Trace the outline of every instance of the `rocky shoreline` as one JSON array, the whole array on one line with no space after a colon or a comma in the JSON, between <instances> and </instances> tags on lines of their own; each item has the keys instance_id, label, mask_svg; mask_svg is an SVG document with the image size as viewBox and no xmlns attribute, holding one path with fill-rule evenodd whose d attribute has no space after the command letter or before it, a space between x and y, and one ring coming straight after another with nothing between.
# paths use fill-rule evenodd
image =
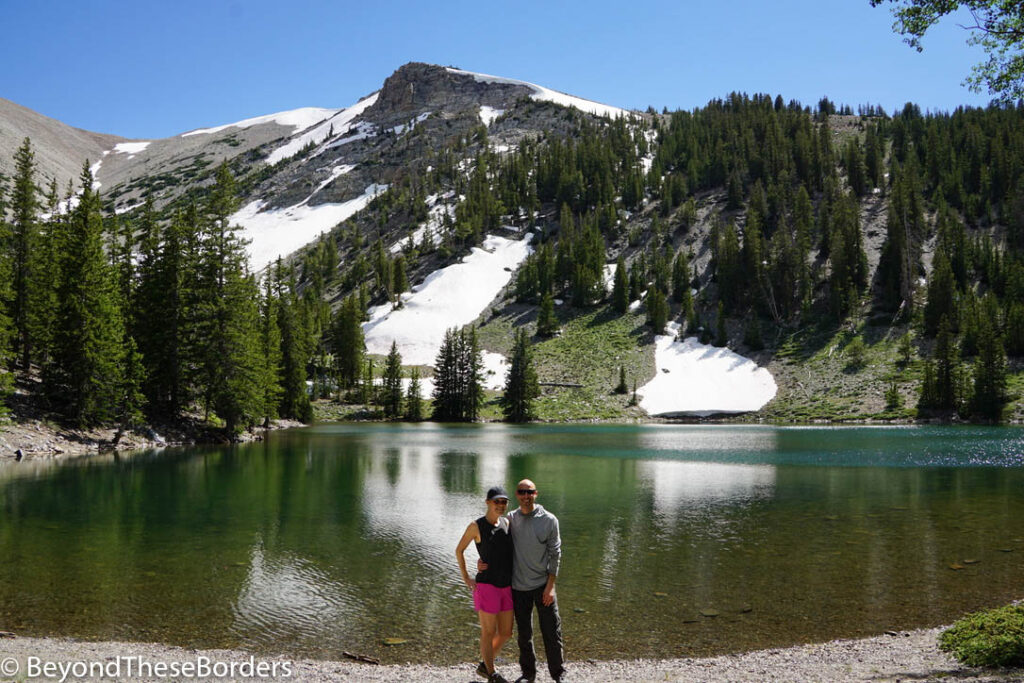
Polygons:
<instances>
[{"instance_id":1,"label":"rocky shoreline","mask_svg":"<svg viewBox=\"0 0 1024 683\"><path fill-rule=\"evenodd\" d=\"M946 681L969 682L1024 681L1024 669L985 670L964 667L936 648L940 627L864 638L701 658L570 662L571 681L602 683L658 681L758 682L763 681ZM75 676L73 668L64 680L163 681L155 667L161 662L166 666L206 666L213 671L229 672L218 680L372 681L404 680L422 682L469 681L478 679L473 672L474 663L446 667L412 663L401 665L375 665L356 662L256 656L242 650L196 650L150 643L89 642L60 638L0 638L0 680L27 681L32 657L37 669L48 662L77 666L80 673L89 665L108 667L99 676ZM517 673L515 664L507 661L498 669L513 681ZM126 675L139 670L140 661L149 664L148 676ZM188 674L169 677L176 680L189 680ZM55 669L54 681L61 679L60 668ZM537 681L550 680L544 671ZM236 666L234 675L229 674L232 663Z\"/></svg>"},{"instance_id":2,"label":"rocky shoreline","mask_svg":"<svg viewBox=\"0 0 1024 683\"><path fill-rule=\"evenodd\" d=\"M0 422L0 466L13 462L87 456L107 451L129 451L201 444L226 443L224 437L215 430L200 428L194 423L157 427L149 426L136 432L125 432L115 446L116 428L76 429L63 427L46 420L31 419ZM277 420L268 428L260 427L244 433L237 439L242 442L263 440L266 431L304 426L299 422L292 420Z\"/></svg>"}]
</instances>

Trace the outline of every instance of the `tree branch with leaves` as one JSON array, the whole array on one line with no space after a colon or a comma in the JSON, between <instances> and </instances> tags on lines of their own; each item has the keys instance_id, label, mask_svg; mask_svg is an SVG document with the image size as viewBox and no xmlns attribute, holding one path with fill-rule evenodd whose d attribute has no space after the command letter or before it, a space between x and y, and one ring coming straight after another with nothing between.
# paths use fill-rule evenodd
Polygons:
<instances>
[{"instance_id":1,"label":"tree branch with leaves","mask_svg":"<svg viewBox=\"0 0 1024 683\"><path fill-rule=\"evenodd\" d=\"M927 31L942 18L963 8L970 14L972 23L959 25L972 33L967 44L981 46L988 56L988 60L975 65L964 82L974 93L986 90L1006 104L1024 96L1024 4L1018 0L887 0L896 6L892 9L895 19L892 30L906 37L904 41L919 52L923 50L922 40ZM871 0L872 7L884 4L886 0Z\"/></svg>"}]
</instances>

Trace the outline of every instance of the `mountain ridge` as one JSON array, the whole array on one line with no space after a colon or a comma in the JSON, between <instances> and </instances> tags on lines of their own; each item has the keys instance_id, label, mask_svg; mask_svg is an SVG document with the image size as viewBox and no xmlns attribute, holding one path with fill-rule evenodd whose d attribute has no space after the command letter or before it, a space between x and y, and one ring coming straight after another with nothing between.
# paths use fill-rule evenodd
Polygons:
<instances>
[{"instance_id":1,"label":"mountain ridge","mask_svg":"<svg viewBox=\"0 0 1024 683\"><path fill-rule=\"evenodd\" d=\"M548 349L548 378L570 386L586 375L586 396L572 415L581 418L596 405L609 414L633 414L621 398L609 399L603 377L620 357L631 359L619 371L645 383L669 364L648 358L666 326L688 337L738 350L786 376L774 414L859 414L905 416L917 376L880 370L873 378L831 358L867 341L891 357L891 335L913 323L904 310L921 311L936 253L950 244L950 204L976 247L1006 232L999 222L1012 216L1012 194L1012 163L998 185L985 185L980 167L962 173L960 190L941 174L943 150L924 149L941 135L963 147L956 125L986 125L1013 112L959 111L952 117L923 116L911 106L892 117L872 109L857 115L824 99L813 109L780 96L733 94L688 113L627 112L522 81L411 61L385 79L381 88L343 109L305 108L245 119L160 140L116 142L94 165L107 207L133 221L143 196L153 198L163 219L206 196L216 167L225 162L237 180L240 204L228 222L242 226L254 271L278 259L296 294L327 305L328 314L353 296L371 323L363 331L419 327L409 313L442 290L429 289L487 247L515 243L530 247L487 277L501 286L493 301L458 317L458 327L474 314L486 351L507 354L512 332L529 325L539 350ZM824 411L804 410L820 398L797 390L800 370L817 361L825 373L840 373L859 401L824 401ZM553 361L556 352L573 356L576 351L549 338L558 332L600 351L599 358ZM892 246L892 202L915 221L904 246ZM410 356L417 365L430 358L450 318L438 323L431 342ZM606 347L580 326L604 328L618 340ZM879 385L886 381L903 397L883 407ZM642 310L648 319L626 331L616 315L638 319ZM378 354L397 337L366 339ZM617 260L628 280L610 291ZM627 337L645 350L643 359L626 351ZM446 284L443 296L454 297L468 284ZM977 256L976 278L995 271ZM321 349L331 348L325 322L320 322ZM929 354L932 341L924 335L918 351ZM997 152L970 148L975 159ZM390 326L375 323L393 314Z\"/></svg>"}]
</instances>

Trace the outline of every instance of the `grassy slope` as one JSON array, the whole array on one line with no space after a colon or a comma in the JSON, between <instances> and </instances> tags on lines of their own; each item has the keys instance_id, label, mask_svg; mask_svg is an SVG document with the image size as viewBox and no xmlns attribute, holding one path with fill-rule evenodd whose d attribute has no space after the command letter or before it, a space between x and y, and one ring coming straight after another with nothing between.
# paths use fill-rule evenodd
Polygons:
<instances>
[{"instance_id":1,"label":"grassy slope","mask_svg":"<svg viewBox=\"0 0 1024 683\"><path fill-rule=\"evenodd\" d=\"M737 342L743 331L740 324L730 324L731 348L770 369L780 389L775 398L761 410L736 419L780 422L913 421L922 372L921 350L915 337L915 355L907 366L899 358L898 344L907 327L870 327L861 322L849 322L841 328L804 328L781 338L775 348L754 354ZM655 374L653 338L642 313L617 316L607 305L583 310L563 306L555 308L562 324L562 335L549 339L533 338L534 360L540 382L582 383L582 388L544 387L536 405L539 420L552 421L644 419L645 413L628 405L630 397L614 394L620 364L625 367L630 388L635 377L639 388ZM524 325L532 332L535 326L536 307L510 304L477 321L480 343L486 349L510 356L514 329ZM1024 364L1014 362L1007 387L1012 398L1006 413L1008 421L1024 422ZM342 406L329 402L316 402L318 420L373 418L362 406ZM487 392L480 418L487 420L501 420L500 392ZM850 363L850 341L858 335L866 343L862 364ZM901 406L887 410L884 393L894 381L901 393ZM429 401L424 402L424 412L429 416Z\"/></svg>"},{"instance_id":2,"label":"grassy slope","mask_svg":"<svg viewBox=\"0 0 1024 683\"><path fill-rule=\"evenodd\" d=\"M899 357L898 340L905 330L860 326L854 329L826 330L811 328L798 331L784 338L767 365L780 388L776 397L755 416L772 421L791 422L863 420L914 420L918 385L921 375L921 361L915 357L905 366ZM886 409L885 393L892 383L897 384L901 397L901 406L895 409ZM853 362L851 342L857 336L864 340L866 348L861 363Z\"/></svg>"},{"instance_id":3,"label":"grassy slope","mask_svg":"<svg viewBox=\"0 0 1024 683\"><path fill-rule=\"evenodd\" d=\"M653 337L645 326L643 316L630 314L618 317L607 305L581 310L561 305L555 309L563 326L561 335L550 339L534 338L533 354L539 382L583 384L583 388L542 387L542 395L537 402L537 413L540 420L590 420L636 419L645 416L638 408L628 406L629 396L612 393L619 380L619 366L624 365L630 387L634 378L640 387L654 375ZM510 355L514 326L526 325L532 331L535 326L535 308L512 303L477 327L483 348Z\"/></svg>"}]
</instances>

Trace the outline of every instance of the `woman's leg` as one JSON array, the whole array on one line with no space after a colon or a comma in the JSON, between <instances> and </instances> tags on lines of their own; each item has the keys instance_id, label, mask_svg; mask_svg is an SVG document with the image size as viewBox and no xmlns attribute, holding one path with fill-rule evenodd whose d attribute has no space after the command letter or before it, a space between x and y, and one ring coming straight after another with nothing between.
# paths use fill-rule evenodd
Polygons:
<instances>
[{"instance_id":1,"label":"woman's leg","mask_svg":"<svg viewBox=\"0 0 1024 683\"><path fill-rule=\"evenodd\" d=\"M493 657L496 659L503 645L511 638L514 618L514 614L513 610L499 612L496 616L496 631L493 637L492 646Z\"/></svg>"},{"instance_id":2,"label":"woman's leg","mask_svg":"<svg viewBox=\"0 0 1024 683\"><path fill-rule=\"evenodd\" d=\"M495 672L494 661L495 652L494 645L498 624L498 615L480 610L478 614L481 626L480 645L481 658L485 665L489 674Z\"/></svg>"}]
</instances>

